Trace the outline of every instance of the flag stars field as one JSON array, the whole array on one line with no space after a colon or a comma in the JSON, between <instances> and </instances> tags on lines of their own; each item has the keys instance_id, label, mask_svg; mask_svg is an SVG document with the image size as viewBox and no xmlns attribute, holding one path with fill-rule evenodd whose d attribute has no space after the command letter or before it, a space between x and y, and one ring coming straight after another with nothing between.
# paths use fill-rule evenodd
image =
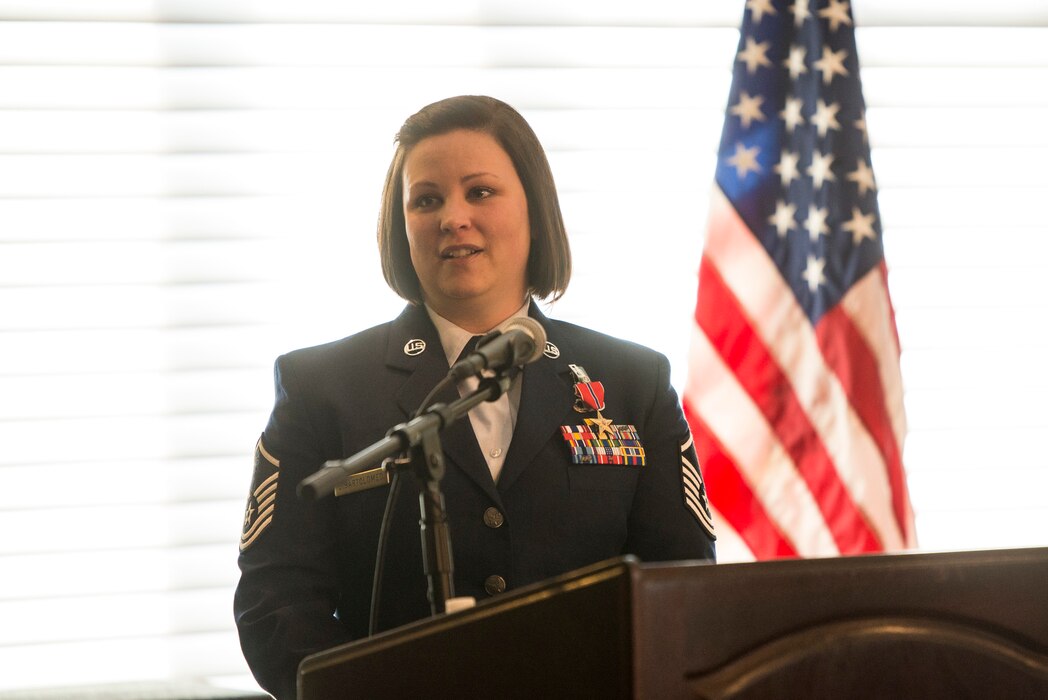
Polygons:
<instances>
[{"instance_id":1,"label":"flag stars field","mask_svg":"<svg viewBox=\"0 0 1048 700\"><path fill-rule=\"evenodd\" d=\"M808 232L812 242L818 241L821 235L829 235L830 231L829 227L827 223L828 213L826 209L811 205L809 208L808 216L805 222L805 227Z\"/></svg>"},{"instance_id":2,"label":"flag stars field","mask_svg":"<svg viewBox=\"0 0 1048 700\"><path fill-rule=\"evenodd\" d=\"M810 254L807 259L807 264L802 276L806 280L810 292L814 294L818 291L819 286L826 283L826 280L824 271L826 263L824 259L817 258Z\"/></svg>"},{"instance_id":3,"label":"flag stars field","mask_svg":"<svg viewBox=\"0 0 1048 700\"><path fill-rule=\"evenodd\" d=\"M773 224L779 237L783 237L796 226L795 218L796 212L796 205L779 200L776 205L776 211L769 219L769 223Z\"/></svg>"},{"instance_id":4,"label":"flag stars field","mask_svg":"<svg viewBox=\"0 0 1048 700\"><path fill-rule=\"evenodd\" d=\"M805 20L812 16L808 8L808 0L794 0L789 9L794 18L794 22L793 23L796 28L800 28L804 23Z\"/></svg>"},{"instance_id":5,"label":"flag stars field","mask_svg":"<svg viewBox=\"0 0 1048 700\"><path fill-rule=\"evenodd\" d=\"M853 244L857 246L865 239L873 239L877 236L874 227L875 214L863 214L858 207L852 207L852 218L842 224L842 229L852 234Z\"/></svg>"},{"instance_id":6,"label":"flag stars field","mask_svg":"<svg viewBox=\"0 0 1048 700\"><path fill-rule=\"evenodd\" d=\"M772 62L766 55L770 45L766 42L757 43L751 38L746 38L746 48L738 53L738 61L745 63L748 72L753 73L760 67L772 67Z\"/></svg>"},{"instance_id":7,"label":"flag stars field","mask_svg":"<svg viewBox=\"0 0 1048 700\"><path fill-rule=\"evenodd\" d=\"M830 32L837 32L841 24L852 26L852 21L849 15L849 3L845 0L829 0L828 6L824 9L820 10L818 14L820 18L829 20Z\"/></svg>"},{"instance_id":8,"label":"flag stars field","mask_svg":"<svg viewBox=\"0 0 1048 700\"><path fill-rule=\"evenodd\" d=\"M789 151L783 150L779 163L773 166L773 170L780 175L780 181L783 189L787 189L792 181L800 177L799 164L799 154Z\"/></svg>"},{"instance_id":9,"label":"flag stars field","mask_svg":"<svg viewBox=\"0 0 1048 700\"><path fill-rule=\"evenodd\" d=\"M864 114L854 121L854 127L859 131L860 131L863 137L863 141L866 146L869 142L866 122Z\"/></svg>"},{"instance_id":10,"label":"flag stars field","mask_svg":"<svg viewBox=\"0 0 1048 700\"><path fill-rule=\"evenodd\" d=\"M849 75L848 71L844 65L847 54L847 50L834 51L827 46L823 46L822 51L822 58L814 62L814 66L822 75L823 83L828 86L836 75L845 76Z\"/></svg>"},{"instance_id":11,"label":"flag stars field","mask_svg":"<svg viewBox=\"0 0 1048 700\"><path fill-rule=\"evenodd\" d=\"M836 116L840 108L840 104L834 103L828 105L822 100L818 98L815 112L810 121L816 126L819 137L824 137L830 129L836 130L840 130L841 126L837 120Z\"/></svg>"},{"instance_id":12,"label":"flag stars field","mask_svg":"<svg viewBox=\"0 0 1048 700\"><path fill-rule=\"evenodd\" d=\"M776 16L777 12L772 4L771 0L747 0L746 7L750 11L755 22L760 23L765 13Z\"/></svg>"},{"instance_id":13,"label":"flag stars field","mask_svg":"<svg viewBox=\"0 0 1048 700\"><path fill-rule=\"evenodd\" d=\"M783 120L786 129L789 133L793 133L797 127L804 124L805 122L802 112L803 106L803 100L799 98L786 98L784 109L778 114Z\"/></svg>"},{"instance_id":14,"label":"flag stars field","mask_svg":"<svg viewBox=\"0 0 1048 700\"><path fill-rule=\"evenodd\" d=\"M870 191L875 191L876 187L872 170L864 159L861 158L857 160L857 165L855 170L850 172L846 175L847 180L856 183L860 196L864 196Z\"/></svg>"},{"instance_id":15,"label":"flag stars field","mask_svg":"<svg viewBox=\"0 0 1048 700\"><path fill-rule=\"evenodd\" d=\"M782 64L787 68L791 78L795 80L808 71L805 63L806 55L806 50L804 47L795 45L790 47L790 52L788 57Z\"/></svg>"},{"instance_id":16,"label":"flag stars field","mask_svg":"<svg viewBox=\"0 0 1048 700\"><path fill-rule=\"evenodd\" d=\"M806 169L806 173L812 178L813 185L816 190L822 188L824 183L828 181L835 181L836 178L832 170L832 166L835 156L831 153L824 154L816 150L812 156L811 165Z\"/></svg>"},{"instance_id":17,"label":"flag stars field","mask_svg":"<svg viewBox=\"0 0 1048 700\"><path fill-rule=\"evenodd\" d=\"M764 96L761 95L751 96L745 92L742 92L737 103L730 110L732 114L739 117L744 128L748 128L754 120L759 121L765 121L766 118L762 111L761 106L764 101Z\"/></svg>"},{"instance_id":18,"label":"flag stars field","mask_svg":"<svg viewBox=\"0 0 1048 700\"><path fill-rule=\"evenodd\" d=\"M743 181L749 172L753 172L760 173L761 169L757 159L759 152L759 147L755 146L748 148L741 143L737 143L735 153L732 157L728 159L728 163L736 169L738 179Z\"/></svg>"}]
</instances>

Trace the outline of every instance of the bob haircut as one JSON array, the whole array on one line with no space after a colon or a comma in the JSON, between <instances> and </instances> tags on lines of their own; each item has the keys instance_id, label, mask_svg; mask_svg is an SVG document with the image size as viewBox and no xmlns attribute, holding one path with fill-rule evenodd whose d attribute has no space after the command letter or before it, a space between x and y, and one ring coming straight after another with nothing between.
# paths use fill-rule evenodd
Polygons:
<instances>
[{"instance_id":1,"label":"bob haircut","mask_svg":"<svg viewBox=\"0 0 1048 700\"><path fill-rule=\"evenodd\" d=\"M571 254L553 176L543 149L536 135L521 115L506 103L487 96L456 96L430 104L407 119L396 136L397 147L387 174L383 190L377 235L383 273L386 282L398 295L414 304L422 303L422 292L417 274L412 264L406 231L403 200L403 169L408 152L423 139L461 129L483 132L493 137L508 154L521 181L526 196L531 234L530 252L526 270L529 295L555 301L563 295L571 276Z\"/></svg>"}]
</instances>

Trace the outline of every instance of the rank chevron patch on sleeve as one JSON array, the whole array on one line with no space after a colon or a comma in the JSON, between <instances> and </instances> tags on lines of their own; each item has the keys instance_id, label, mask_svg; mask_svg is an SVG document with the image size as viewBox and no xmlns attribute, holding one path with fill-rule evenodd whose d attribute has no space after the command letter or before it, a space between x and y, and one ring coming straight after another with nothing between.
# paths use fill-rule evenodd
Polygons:
<instances>
[{"instance_id":1,"label":"rank chevron patch on sleeve","mask_svg":"<svg viewBox=\"0 0 1048 700\"><path fill-rule=\"evenodd\" d=\"M681 470L684 504L711 538L716 539L714 526L704 483L698 465L698 461L692 437L689 433L688 440L680 446L681 456Z\"/></svg>"},{"instance_id":2,"label":"rank chevron patch on sleeve","mask_svg":"<svg viewBox=\"0 0 1048 700\"><path fill-rule=\"evenodd\" d=\"M242 552L248 549L269 526L274 518L279 471L279 460L275 459L265 448L260 437L256 445L254 471L251 490L245 512L239 548Z\"/></svg>"}]
</instances>

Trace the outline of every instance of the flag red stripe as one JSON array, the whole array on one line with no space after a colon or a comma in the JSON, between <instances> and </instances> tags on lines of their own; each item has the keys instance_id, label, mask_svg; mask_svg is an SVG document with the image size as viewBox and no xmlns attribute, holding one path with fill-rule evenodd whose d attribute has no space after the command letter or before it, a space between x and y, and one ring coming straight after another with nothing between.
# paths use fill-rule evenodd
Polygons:
<instances>
[{"instance_id":1,"label":"flag red stripe","mask_svg":"<svg viewBox=\"0 0 1048 700\"><path fill-rule=\"evenodd\" d=\"M851 553L880 551L884 548L844 486L825 447L799 402L788 380L759 337L754 332L736 298L707 257L703 256L700 266L699 298L696 307L695 320L736 376L741 385L763 414L815 497L840 550Z\"/></svg>"},{"instance_id":2,"label":"flag red stripe","mask_svg":"<svg viewBox=\"0 0 1048 700\"><path fill-rule=\"evenodd\" d=\"M893 511L901 533L908 531L909 506L900 450L893 431L876 358L842 307L838 306L832 309L820 320L815 329L820 349L826 361L838 378L849 400L880 452L884 461L891 490Z\"/></svg>"},{"instance_id":3,"label":"flag red stripe","mask_svg":"<svg viewBox=\"0 0 1048 700\"><path fill-rule=\"evenodd\" d=\"M708 427L684 399L683 404L685 415L691 428L697 456L702 467L704 479L710 485L710 493L717 496L715 505L721 515L736 532L757 559L764 559L776 557L798 557L798 552L769 516L736 465Z\"/></svg>"}]
</instances>

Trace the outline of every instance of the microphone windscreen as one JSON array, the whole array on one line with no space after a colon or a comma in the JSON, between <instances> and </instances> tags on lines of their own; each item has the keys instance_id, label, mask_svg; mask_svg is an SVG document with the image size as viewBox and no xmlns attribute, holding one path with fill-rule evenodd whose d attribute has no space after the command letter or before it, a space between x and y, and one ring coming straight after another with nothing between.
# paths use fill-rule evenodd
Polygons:
<instances>
[{"instance_id":1,"label":"microphone windscreen","mask_svg":"<svg viewBox=\"0 0 1048 700\"><path fill-rule=\"evenodd\" d=\"M534 339L534 347L530 356L523 361L522 364L527 364L538 360L543 354L547 340L547 335L542 325L532 318L523 316L512 318L502 331L505 333L514 330L520 330Z\"/></svg>"}]
</instances>

